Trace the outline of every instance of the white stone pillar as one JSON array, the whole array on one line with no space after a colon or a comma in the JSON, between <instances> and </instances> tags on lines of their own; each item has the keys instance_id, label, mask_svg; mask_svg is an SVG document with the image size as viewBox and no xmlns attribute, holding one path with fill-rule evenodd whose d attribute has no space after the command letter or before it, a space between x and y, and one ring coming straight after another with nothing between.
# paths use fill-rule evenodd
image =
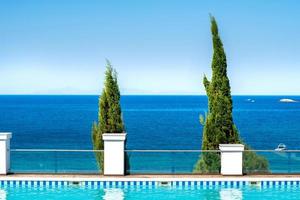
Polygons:
<instances>
[{"instance_id":1,"label":"white stone pillar","mask_svg":"<svg viewBox=\"0 0 300 200\"><path fill-rule=\"evenodd\" d=\"M240 144L219 144L219 148L221 152L221 174L224 175L243 175L243 157L244 145Z\"/></svg>"},{"instance_id":2,"label":"white stone pillar","mask_svg":"<svg viewBox=\"0 0 300 200\"><path fill-rule=\"evenodd\" d=\"M0 174L7 174L9 172L10 168L10 139L12 136L12 134L10 133L0 133Z\"/></svg>"},{"instance_id":3,"label":"white stone pillar","mask_svg":"<svg viewBox=\"0 0 300 200\"><path fill-rule=\"evenodd\" d=\"M105 133L101 136L104 142L104 175L124 175L125 173L125 154L124 149L126 137L126 133Z\"/></svg>"}]
</instances>

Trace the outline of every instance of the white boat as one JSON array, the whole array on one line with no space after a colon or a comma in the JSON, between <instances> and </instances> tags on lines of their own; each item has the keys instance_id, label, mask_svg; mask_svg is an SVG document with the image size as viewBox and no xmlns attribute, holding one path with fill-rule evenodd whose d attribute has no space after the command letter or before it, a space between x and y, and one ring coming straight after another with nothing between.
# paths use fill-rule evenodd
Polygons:
<instances>
[{"instance_id":1,"label":"white boat","mask_svg":"<svg viewBox=\"0 0 300 200\"><path fill-rule=\"evenodd\" d=\"M284 98L285 99L281 99L278 101L285 103L296 103L297 101L296 100Z\"/></svg>"},{"instance_id":2,"label":"white boat","mask_svg":"<svg viewBox=\"0 0 300 200\"><path fill-rule=\"evenodd\" d=\"M283 151L287 149L286 145L282 143L281 142L275 150L276 151Z\"/></svg>"},{"instance_id":3,"label":"white boat","mask_svg":"<svg viewBox=\"0 0 300 200\"><path fill-rule=\"evenodd\" d=\"M245 101L247 101L253 103L256 101L254 99L250 99L250 98Z\"/></svg>"}]
</instances>

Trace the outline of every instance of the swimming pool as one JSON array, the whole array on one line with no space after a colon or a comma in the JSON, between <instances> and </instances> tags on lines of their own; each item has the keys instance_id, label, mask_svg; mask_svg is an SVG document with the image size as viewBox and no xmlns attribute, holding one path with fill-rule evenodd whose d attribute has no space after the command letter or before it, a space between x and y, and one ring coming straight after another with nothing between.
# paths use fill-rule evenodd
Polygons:
<instances>
[{"instance_id":1,"label":"swimming pool","mask_svg":"<svg viewBox=\"0 0 300 200\"><path fill-rule=\"evenodd\" d=\"M273 198L280 199L299 199L300 193L300 181L212 181L29 181L25 180L21 181L12 180L10 181L0 181L0 200L38 200L51 199L64 200L68 199L77 200L102 200L100 199L109 200L181 200L206 199L235 200L243 199L248 200L269 199Z\"/></svg>"}]
</instances>

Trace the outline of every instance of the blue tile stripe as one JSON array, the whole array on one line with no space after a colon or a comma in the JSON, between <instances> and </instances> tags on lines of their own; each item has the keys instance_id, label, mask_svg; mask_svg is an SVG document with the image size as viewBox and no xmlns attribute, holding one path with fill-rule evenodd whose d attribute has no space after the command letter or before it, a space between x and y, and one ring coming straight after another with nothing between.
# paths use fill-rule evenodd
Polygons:
<instances>
[{"instance_id":1,"label":"blue tile stripe","mask_svg":"<svg viewBox=\"0 0 300 200\"><path fill-rule=\"evenodd\" d=\"M147 181L149 180L141 181L78 181L80 182L74 181L49 181L41 180L43 181L37 180L0 180L0 187L63 187L73 185L96 188L103 187L241 187L248 186L271 187L282 187L295 186L300 187L300 181L283 181L265 180L256 182L254 181L161 181L163 182L157 181Z\"/></svg>"}]
</instances>

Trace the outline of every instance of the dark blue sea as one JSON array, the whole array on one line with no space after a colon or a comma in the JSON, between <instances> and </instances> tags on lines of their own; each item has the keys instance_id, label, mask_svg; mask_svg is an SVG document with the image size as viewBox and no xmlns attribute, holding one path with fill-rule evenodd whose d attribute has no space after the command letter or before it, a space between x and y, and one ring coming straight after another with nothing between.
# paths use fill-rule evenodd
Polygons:
<instances>
[{"instance_id":1,"label":"dark blue sea","mask_svg":"<svg viewBox=\"0 0 300 200\"><path fill-rule=\"evenodd\" d=\"M13 137L11 143L11 148L16 149L92 149L91 136L91 124L97 119L98 105L98 96L68 96L4 95L0 97L0 132L13 132ZM122 96L121 101L123 116L128 136L127 149L201 149L202 127L199 122L199 115L207 112L207 96ZM254 149L275 149L280 142L286 144L289 149L300 149L300 103L285 103L278 101L283 98L289 98L300 102L300 96L233 96L234 110L234 120L243 140Z\"/></svg>"}]
</instances>

